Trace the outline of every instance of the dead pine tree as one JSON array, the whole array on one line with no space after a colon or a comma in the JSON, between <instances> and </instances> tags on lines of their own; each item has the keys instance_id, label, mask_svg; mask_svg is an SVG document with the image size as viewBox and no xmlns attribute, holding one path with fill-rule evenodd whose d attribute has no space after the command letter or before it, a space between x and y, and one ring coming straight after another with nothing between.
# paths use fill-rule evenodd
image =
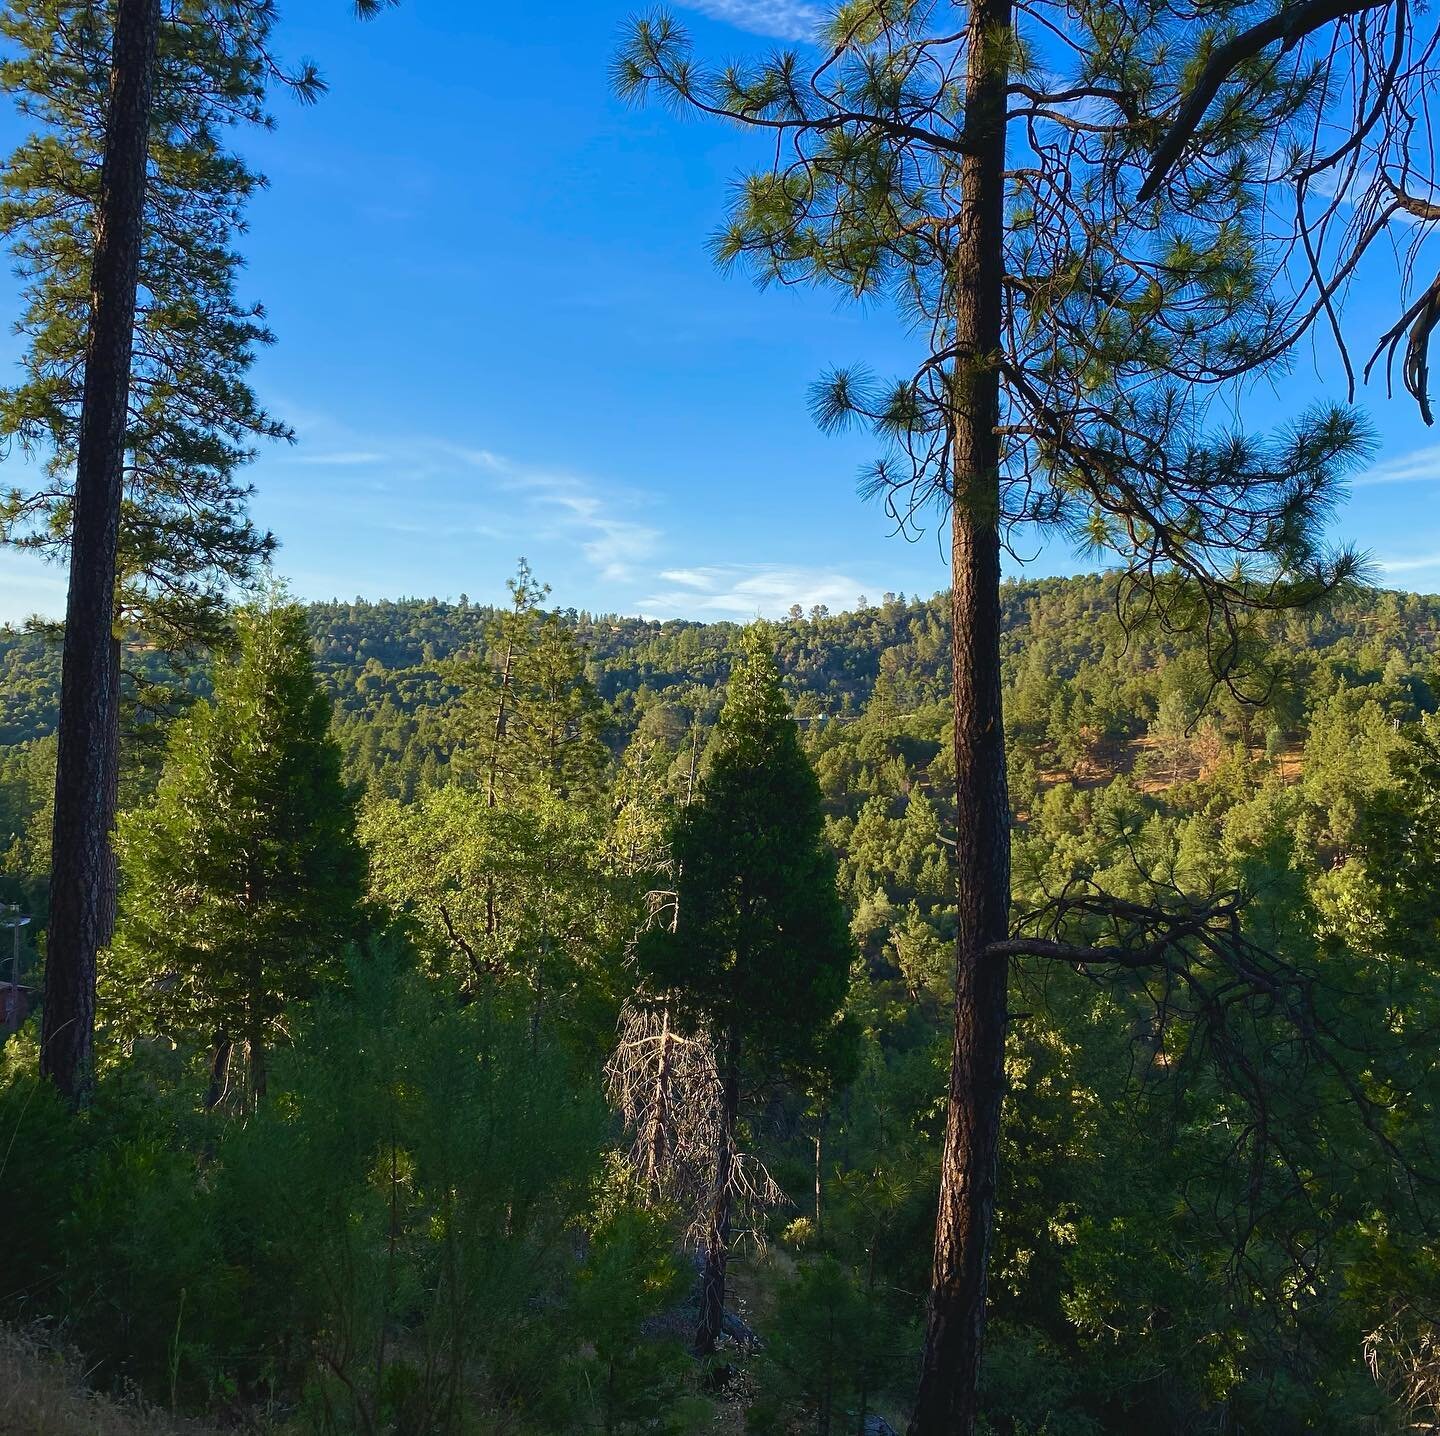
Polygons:
<instances>
[{"instance_id":1,"label":"dead pine tree","mask_svg":"<svg viewBox=\"0 0 1440 1436\"><path fill-rule=\"evenodd\" d=\"M614 66L618 91L747 127L764 139L766 162L743 182L714 250L722 264L747 264L761 282L826 284L855 299L887 299L913 326L917 364L891 383L856 368L833 370L814 391L813 410L823 428L868 425L884 451L861 483L905 530L949 512L958 911L952 1055L932 1279L912 1436L968 1434L976 1427L1003 1094L1009 962L1016 956L1126 972L1236 962L1254 979L1228 899L1180 901L1160 892L1151 912L1115 910L1111 944L1068 941L1102 918L1092 903L1054 910L1045 936L1012 937L1009 813L1000 689L1000 555L1016 533L1056 532L1117 566L1116 605L1124 622L1203 634L1215 679L1255 697L1267 682L1251 629L1256 612L1319 601L1356 577L1354 555L1325 547L1323 528L1346 472L1369 448L1365 425L1345 407L1320 406L1269 437L1236 431L1234 400L1322 323L1348 351L1339 315L1346 283L1377 244L1395 239L1413 258L1435 216L1425 101L1436 41L1403 0L1316 0L1291 6L1222 2L1202 17L1173 0L1115 6L1107 0L855 0L830 7L812 42L722 67L702 63L681 26L663 12L637 21ZM1372 366L1404 349L1403 378L1422 403L1437 287L1401 294L1402 319L1377 342ZM1245 989L1259 999L1282 972Z\"/></svg>"}]
</instances>

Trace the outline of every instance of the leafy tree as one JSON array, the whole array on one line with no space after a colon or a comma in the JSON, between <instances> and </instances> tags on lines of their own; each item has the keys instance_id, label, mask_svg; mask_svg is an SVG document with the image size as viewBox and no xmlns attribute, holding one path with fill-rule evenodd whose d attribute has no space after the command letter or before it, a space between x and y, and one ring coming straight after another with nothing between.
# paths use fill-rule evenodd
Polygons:
<instances>
[{"instance_id":1,"label":"leafy tree","mask_svg":"<svg viewBox=\"0 0 1440 1436\"><path fill-rule=\"evenodd\" d=\"M155 802L125 816L118 839L126 885L116 940L106 967L107 1010L120 1031L161 1033L213 1045L212 1105L225 1087L232 1045L240 1039L247 1044L251 1100L266 1093L265 1053L287 1004L312 994L324 979L340 973L344 946L361 931L365 865L354 832L353 800L341 783L339 751L329 735L330 706L316 683L302 611L291 604L241 611L238 654L216 666L213 701L200 703L175 726Z\"/></svg>"},{"instance_id":2,"label":"leafy tree","mask_svg":"<svg viewBox=\"0 0 1440 1436\"><path fill-rule=\"evenodd\" d=\"M836 889L834 860L824 843L819 788L786 705L765 630L751 630L732 672L697 800L678 814L673 841L678 917L675 931L653 927L638 946L638 965L657 990L675 993L677 1013L693 1028L705 1026L715 1040L722 1095L713 1201L705 1237L705 1268L696 1349L711 1352L721 1331L737 1157L737 1132L744 1079L776 1073L806 1081L843 1061L841 1031L835 1021L847 990L852 947Z\"/></svg>"},{"instance_id":3,"label":"leafy tree","mask_svg":"<svg viewBox=\"0 0 1440 1436\"><path fill-rule=\"evenodd\" d=\"M370 855L373 897L409 922L426 968L456 992L476 997L498 983L526 994L536 1019L544 1008L560 1010L586 1030L613 1022L613 1009L608 1009L614 962L628 912L620 904L621 893L605 868L604 831L593 816L551 797L524 807L488 806L483 793L454 784L421 795L409 806L391 799L366 806L360 830Z\"/></svg>"}]
</instances>

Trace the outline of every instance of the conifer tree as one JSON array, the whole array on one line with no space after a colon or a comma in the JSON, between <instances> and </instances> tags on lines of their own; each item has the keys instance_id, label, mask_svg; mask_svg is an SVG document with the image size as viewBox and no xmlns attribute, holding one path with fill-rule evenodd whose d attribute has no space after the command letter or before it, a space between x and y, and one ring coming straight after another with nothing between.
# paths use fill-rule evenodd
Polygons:
<instances>
[{"instance_id":1,"label":"conifer tree","mask_svg":"<svg viewBox=\"0 0 1440 1436\"><path fill-rule=\"evenodd\" d=\"M250 490L238 477L257 440L289 438L290 431L261 408L247 378L258 347L273 341L260 307L241 298L237 284L243 261L235 246L248 201L265 182L227 143L235 127L267 127L266 92L276 73L268 48L273 8L256 0L227 0L220 5L168 0L155 9L153 83L146 118L135 274L137 298L126 332L132 337L133 365L119 400L122 478L116 564L116 622L167 648L181 649L214 639L224 625L226 585L247 580L273 543L252 527L244 508ZM106 82L112 22L109 8L70 0L21 0L0 23L12 52L0 70L0 83L36 127L11 154L0 182L0 216L24 285L22 378L0 394L0 431L32 457L33 484L10 492L0 510L6 540L52 557L63 557L70 540L74 468L83 407L84 347L99 190L97 166L107 134ZM302 97L315 98L320 81L308 70L290 78Z\"/></svg>"},{"instance_id":2,"label":"conifer tree","mask_svg":"<svg viewBox=\"0 0 1440 1436\"><path fill-rule=\"evenodd\" d=\"M596 692L584 673L584 655L572 631L558 615L541 608L550 588L537 580L522 557L515 576L507 582L512 602L486 625L482 652L450 661L445 672L461 689L454 716L454 733L460 745L459 765L468 770L489 806L523 804L528 796L549 795L585 805L597 798L607 754L600 737L603 717Z\"/></svg>"},{"instance_id":3,"label":"conifer tree","mask_svg":"<svg viewBox=\"0 0 1440 1436\"><path fill-rule=\"evenodd\" d=\"M64 653L53 840L50 934L41 1058L42 1069L71 1100L81 1100L91 1079L96 948L108 938L113 919L113 866L109 843L118 778L118 663L114 635L114 596L127 400L131 376L133 330L143 237L147 158L159 16L159 0L121 0L116 14L89 272L91 299L84 343L83 388L74 451L76 469L67 634Z\"/></svg>"},{"instance_id":4,"label":"conifer tree","mask_svg":"<svg viewBox=\"0 0 1440 1436\"><path fill-rule=\"evenodd\" d=\"M322 88L312 66L287 75L268 48L275 12L271 0L18 0L0 18L9 52L0 67L0 84L37 128L18 147L0 175L0 219L23 280L23 381L0 394L0 435L29 455L37 481L0 498L0 540L71 561L57 775L43 1065L64 1092L78 1098L89 1080L96 949L108 939L114 920L114 865L110 845L118 785L122 632L130 625L176 653L215 639L223 625L227 586L248 580L273 546L244 513L248 490L236 477L257 439L288 437L288 430L261 409L246 378L257 345L270 341L260 307L240 301L235 286L244 204L262 181L224 142L232 126L267 123L266 88L279 82L309 100ZM362 16L378 11L378 0L358 0Z\"/></svg>"},{"instance_id":5,"label":"conifer tree","mask_svg":"<svg viewBox=\"0 0 1440 1436\"><path fill-rule=\"evenodd\" d=\"M238 616L239 651L216 666L213 700L199 703L173 730L155 802L124 817L118 841L125 881L116 941L104 969L107 1014L122 1033L157 1032L212 1048L214 1069L211 1102L223 1091L233 1044L245 1043L251 1100L265 1095L265 1053L284 1008L342 970L345 944L359 935L365 867L354 831L354 801L341 782L339 749L329 732L330 708L314 674L304 612L296 605L247 609Z\"/></svg>"},{"instance_id":6,"label":"conifer tree","mask_svg":"<svg viewBox=\"0 0 1440 1436\"><path fill-rule=\"evenodd\" d=\"M753 629L731 674L698 799L679 812L673 842L679 921L674 931L653 927L638 944L639 968L657 989L673 993L677 1019L690 1029L707 1028L715 1044L722 1093L713 1199L705 1234L705 1264L696 1350L711 1352L721 1332L736 1172L738 1125L745 1081L781 1074L805 1080L843 1061L837 1016L848 987L852 947L836 886L834 859L824 843L820 792L784 696L766 631Z\"/></svg>"},{"instance_id":7,"label":"conifer tree","mask_svg":"<svg viewBox=\"0 0 1440 1436\"><path fill-rule=\"evenodd\" d=\"M950 509L958 927L953 1054L930 1304L913 1436L969 1435L976 1423L1004 1079L1008 961L1022 955L1133 968L1181 961L1205 921L1192 905L1117 916L1123 935L1113 950L1059 942L1072 909L1054 910L1045 940L1010 937L1010 824L1000 678L1000 557L1007 540L1027 524L1058 533L1120 563L1118 603L1126 618L1201 632L1215 676L1239 687L1255 672L1250 614L1326 596L1355 575L1352 555L1326 550L1319 534L1347 465L1366 451L1366 430L1346 409L1319 408L1265 441L1235 431L1231 401L1242 381L1279 363L1318 322L1334 327L1343 286L1371 245L1394 238L1412 253L1437 212L1414 137L1434 70L1435 41L1389 0L1316 0L1279 9L1237 0L1195 11L1169 0L1117 7L1105 0L853 0L829 7L816 47L714 68L697 61L686 33L665 13L638 20L614 72L622 95L663 100L761 131L775 158L745 182L715 249L722 263L749 262L762 281L826 283L855 298L888 297L912 324L921 355L913 371L886 385L857 369L835 371L815 390L815 414L824 428L864 423L886 447L864 481L903 526L921 521L932 503ZM1428 337L1440 318L1438 279L1379 341L1372 364L1405 346L1404 379L1424 410Z\"/></svg>"}]
</instances>

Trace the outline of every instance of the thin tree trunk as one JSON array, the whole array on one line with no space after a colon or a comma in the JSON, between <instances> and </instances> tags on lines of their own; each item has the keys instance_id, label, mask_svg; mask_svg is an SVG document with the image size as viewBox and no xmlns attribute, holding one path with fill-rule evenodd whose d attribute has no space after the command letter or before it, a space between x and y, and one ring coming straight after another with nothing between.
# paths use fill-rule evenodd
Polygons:
<instances>
[{"instance_id":1,"label":"thin tree trunk","mask_svg":"<svg viewBox=\"0 0 1440 1436\"><path fill-rule=\"evenodd\" d=\"M662 1027L650 1126L646 1142L646 1191L651 1202L658 1202L662 1194L663 1176L666 1157L666 1133L668 1125L674 1038L671 1029L670 1003L666 1001L662 1007Z\"/></svg>"},{"instance_id":2,"label":"thin tree trunk","mask_svg":"<svg viewBox=\"0 0 1440 1436\"><path fill-rule=\"evenodd\" d=\"M999 401L998 357L1002 325L1004 118L1011 0L975 0L970 9L965 109L969 152L961 159L961 222L954 277L958 399L953 449L955 494L952 542L953 673L957 799L956 849L958 922L953 1051L932 1279L919 1388L910 1427L911 1436L970 1436L975 1429L986 1302L987 1269L994 1215L1006 1021L1007 964L981 958L986 945L1007 935L1009 900L1009 825L1000 682Z\"/></svg>"},{"instance_id":3,"label":"thin tree trunk","mask_svg":"<svg viewBox=\"0 0 1440 1436\"><path fill-rule=\"evenodd\" d=\"M92 1075L96 953L108 939L114 903L110 832L113 822L115 737L118 730L118 680L113 658L115 592L126 429L145 197L148 141L160 0L118 0L91 283L91 314L77 450L68 593L63 647L41 1069L72 1102L84 1100Z\"/></svg>"},{"instance_id":4,"label":"thin tree trunk","mask_svg":"<svg viewBox=\"0 0 1440 1436\"><path fill-rule=\"evenodd\" d=\"M870 1392L867 1367L863 1365L859 1389L856 1436L867 1436L868 1403ZM878 1243L878 1232L872 1232L867 1255L866 1291L867 1316L872 1309L876 1275L876 1259Z\"/></svg>"},{"instance_id":5,"label":"thin tree trunk","mask_svg":"<svg viewBox=\"0 0 1440 1436\"><path fill-rule=\"evenodd\" d=\"M257 1020L252 1024L247 1041L251 1106L256 1111L266 1094L268 1079L266 1047L262 1024Z\"/></svg>"},{"instance_id":6,"label":"thin tree trunk","mask_svg":"<svg viewBox=\"0 0 1440 1436\"><path fill-rule=\"evenodd\" d=\"M205 1100L206 1111L212 1111L223 1102L228 1092L230 1068L234 1045L232 1040L225 1033L217 1033L212 1051L211 1076Z\"/></svg>"},{"instance_id":7,"label":"thin tree trunk","mask_svg":"<svg viewBox=\"0 0 1440 1436\"><path fill-rule=\"evenodd\" d=\"M816 1130L814 1140L814 1171L813 1175L814 1197L814 1217L817 1242L823 1242L823 1172L824 1138L828 1122L828 1105L822 1102L818 1113Z\"/></svg>"},{"instance_id":8,"label":"thin tree trunk","mask_svg":"<svg viewBox=\"0 0 1440 1436\"><path fill-rule=\"evenodd\" d=\"M511 683L514 651L513 642L507 643L506 653L488 764L486 806L493 810L497 805L497 783L500 751L506 729L507 705ZM493 938L498 928L495 881L493 875L486 875L486 935Z\"/></svg>"},{"instance_id":9,"label":"thin tree trunk","mask_svg":"<svg viewBox=\"0 0 1440 1436\"><path fill-rule=\"evenodd\" d=\"M740 1041L738 1032L732 1028L726 1038L724 1071L722 1077L722 1123L716 1159L715 1198L710 1228L707 1234L698 1323L693 1348L697 1355L708 1355L714 1352L722 1331L732 1214L734 1169L739 1099L739 1073Z\"/></svg>"},{"instance_id":10,"label":"thin tree trunk","mask_svg":"<svg viewBox=\"0 0 1440 1436\"><path fill-rule=\"evenodd\" d=\"M267 1081L266 1048L262 1002L263 986L263 962L258 950L251 953L249 965L249 1012L247 1038L251 1108L255 1111L266 1095Z\"/></svg>"},{"instance_id":11,"label":"thin tree trunk","mask_svg":"<svg viewBox=\"0 0 1440 1436\"><path fill-rule=\"evenodd\" d=\"M512 641L507 645L497 706L497 712L493 730L488 765L486 797L487 807L492 809L497 806L497 785L500 749L505 736L508 700L511 684L514 652Z\"/></svg>"}]
</instances>

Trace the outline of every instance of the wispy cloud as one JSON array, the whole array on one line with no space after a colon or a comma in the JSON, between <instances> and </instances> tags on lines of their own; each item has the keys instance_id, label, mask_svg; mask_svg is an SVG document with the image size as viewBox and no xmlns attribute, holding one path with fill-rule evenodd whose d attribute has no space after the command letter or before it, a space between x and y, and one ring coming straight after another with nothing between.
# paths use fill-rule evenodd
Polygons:
<instances>
[{"instance_id":1,"label":"wispy cloud","mask_svg":"<svg viewBox=\"0 0 1440 1436\"><path fill-rule=\"evenodd\" d=\"M1384 462L1352 481L1353 488L1386 484L1421 482L1440 480L1440 445L1421 448Z\"/></svg>"},{"instance_id":2,"label":"wispy cloud","mask_svg":"<svg viewBox=\"0 0 1440 1436\"><path fill-rule=\"evenodd\" d=\"M630 514L646 497L573 471L507 455L485 446L436 435L389 439L352 431L319 415L307 415L303 433L326 446L277 458L320 468L371 467L378 472L365 486L368 499L347 479L348 522L383 526L392 533L433 533L437 544L464 535L524 543L529 536L573 547L605 580L626 581L635 577L634 566L655 555L663 537L662 530ZM490 490L490 503L484 504L476 488Z\"/></svg>"},{"instance_id":3,"label":"wispy cloud","mask_svg":"<svg viewBox=\"0 0 1440 1436\"><path fill-rule=\"evenodd\" d=\"M820 8L803 0L686 0L686 7L753 33L786 40L804 41L813 39L824 17Z\"/></svg>"},{"instance_id":4,"label":"wispy cloud","mask_svg":"<svg viewBox=\"0 0 1440 1436\"><path fill-rule=\"evenodd\" d=\"M1399 574L1432 570L1440 570L1440 551L1420 556L1379 560L1376 565L1384 574Z\"/></svg>"},{"instance_id":5,"label":"wispy cloud","mask_svg":"<svg viewBox=\"0 0 1440 1436\"><path fill-rule=\"evenodd\" d=\"M783 616L795 603L806 609L819 604L835 609L853 608L863 586L851 577L835 571L756 564L670 569L656 575L662 587L638 601L642 612L658 617L703 614L743 619Z\"/></svg>"},{"instance_id":6,"label":"wispy cloud","mask_svg":"<svg viewBox=\"0 0 1440 1436\"><path fill-rule=\"evenodd\" d=\"M574 536L586 558L606 580L621 581L633 577L632 565L653 555L662 537L660 529L616 513L617 498L601 492L595 481L580 475L516 461L487 449L455 449L456 454L469 463L492 474L508 489L529 496L530 501L548 520L547 526L555 537Z\"/></svg>"},{"instance_id":7,"label":"wispy cloud","mask_svg":"<svg viewBox=\"0 0 1440 1436\"><path fill-rule=\"evenodd\" d=\"M372 465L384 462L386 454L374 451L353 450L333 452L302 452L296 455L295 462L306 465L347 467L351 466Z\"/></svg>"}]
</instances>

